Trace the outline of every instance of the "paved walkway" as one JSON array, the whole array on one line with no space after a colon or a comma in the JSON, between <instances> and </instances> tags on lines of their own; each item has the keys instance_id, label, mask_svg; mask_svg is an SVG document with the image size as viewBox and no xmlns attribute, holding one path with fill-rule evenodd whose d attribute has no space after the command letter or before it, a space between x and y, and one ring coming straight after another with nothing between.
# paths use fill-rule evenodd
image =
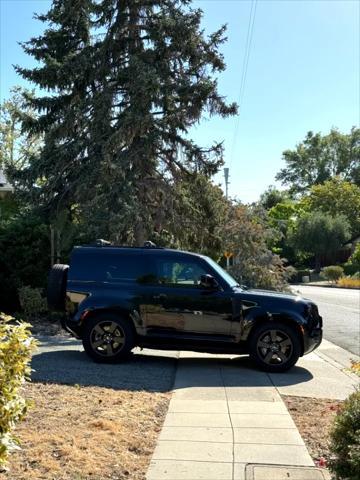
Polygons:
<instances>
[{"instance_id":1,"label":"paved walkway","mask_svg":"<svg viewBox=\"0 0 360 480\"><path fill-rule=\"evenodd\" d=\"M325 340L317 351L300 359L297 365L288 372L281 374L267 374L256 369L247 357L199 354L191 352L180 352L173 394L169 408L147 476L147 480L313 480L328 478L326 471L315 469L313 462L295 425L279 394L324 398L345 399L358 383L358 378L347 371L353 355ZM281 465L294 466L280 469Z\"/></svg>"},{"instance_id":2,"label":"paved walkway","mask_svg":"<svg viewBox=\"0 0 360 480\"><path fill-rule=\"evenodd\" d=\"M202 355L182 352L180 358L174 388L174 392L169 409L147 477L148 480L193 480L197 479L212 480L245 480L245 467L247 463L288 464L302 466L313 466L312 460L292 419L268 375L250 367L246 358Z\"/></svg>"}]
</instances>

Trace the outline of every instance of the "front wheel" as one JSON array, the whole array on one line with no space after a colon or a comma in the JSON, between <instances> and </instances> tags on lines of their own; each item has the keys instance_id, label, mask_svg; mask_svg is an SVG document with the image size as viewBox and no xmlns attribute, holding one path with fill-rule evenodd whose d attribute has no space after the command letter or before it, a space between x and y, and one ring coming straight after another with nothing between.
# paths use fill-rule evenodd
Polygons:
<instances>
[{"instance_id":1,"label":"front wheel","mask_svg":"<svg viewBox=\"0 0 360 480\"><path fill-rule=\"evenodd\" d=\"M278 322L269 322L257 327L251 337L249 346L250 352L250 356L257 364L262 369L269 372L283 372L294 366L300 356L301 350L300 338L295 328Z\"/></svg>"},{"instance_id":2,"label":"front wheel","mask_svg":"<svg viewBox=\"0 0 360 480\"><path fill-rule=\"evenodd\" d=\"M94 360L101 363L115 363L120 361L127 357L134 346L134 335L132 327L129 322L122 318L110 313L105 313L96 315L96 316L85 321L84 331L82 338L83 346L86 353Z\"/></svg>"}]
</instances>

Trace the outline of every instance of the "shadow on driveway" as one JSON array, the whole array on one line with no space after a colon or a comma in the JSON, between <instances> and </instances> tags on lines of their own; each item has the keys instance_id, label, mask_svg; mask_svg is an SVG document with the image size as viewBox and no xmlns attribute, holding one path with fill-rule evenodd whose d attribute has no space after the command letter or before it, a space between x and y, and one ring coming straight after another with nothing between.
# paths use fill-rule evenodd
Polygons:
<instances>
[{"instance_id":1,"label":"shadow on driveway","mask_svg":"<svg viewBox=\"0 0 360 480\"><path fill-rule=\"evenodd\" d=\"M178 354L174 352L167 352L155 350L136 350L127 361L117 364L96 364L82 351L78 341L65 339L49 340L44 339L39 353L34 356L32 362L32 380L37 381L75 385L96 386L135 391L142 391L164 392L173 389ZM253 365L248 356L231 357L211 356L202 357L197 353L181 360L175 384L175 388L204 387L218 387L220 374L223 384L228 387L261 387L294 385L310 381L313 377L311 373L304 368L295 366L290 371L283 374L266 374L260 371Z\"/></svg>"}]
</instances>

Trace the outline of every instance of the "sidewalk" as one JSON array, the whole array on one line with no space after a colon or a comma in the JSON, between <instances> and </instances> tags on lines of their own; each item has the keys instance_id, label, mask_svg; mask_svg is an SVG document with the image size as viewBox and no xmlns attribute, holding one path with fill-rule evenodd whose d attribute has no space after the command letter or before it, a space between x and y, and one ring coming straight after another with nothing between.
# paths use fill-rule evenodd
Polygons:
<instances>
[{"instance_id":1,"label":"sidewalk","mask_svg":"<svg viewBox=\"0 0 360 480\"><path fill-rule=\"evenodd\" d=\"M357 383L356 377L341 371L342 366L327 356L332 349L336 350L339 357L338 347L327 341L319 355L314 353L302 358L290 372L283 374L267 374L254 368L247 357L199 354L190 352L182 352L179 359L173 394L169 408L147 476L147 480L279 480L287 479L304 480L326 479L326 472L315 468L312 460L296 427L279 394L345 399ZM279 468L275 466L291 466L295 468Z\"/></svg>"}]
</instances>

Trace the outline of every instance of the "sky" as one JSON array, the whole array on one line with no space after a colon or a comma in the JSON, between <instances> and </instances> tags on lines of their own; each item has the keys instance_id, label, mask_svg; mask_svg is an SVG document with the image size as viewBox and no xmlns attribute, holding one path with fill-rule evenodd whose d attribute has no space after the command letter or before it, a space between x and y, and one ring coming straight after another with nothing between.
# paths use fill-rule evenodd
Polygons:
<instances>
[{"instance_id":1,"label":"sky","mask_svg":"<svg viewBox=\"0 0 360 480\"><path fill-rule=\"evenodd\" d=\"M192 138L204 146L210 146L214 141L223 142L225 166L230 169L229 195L246 203L256 201L264 190L271 184L279 185L275 180L276 173L283 167L282 152L287 149L292 149L303 139L309 130L326 134L334 127L345 133L349 132L352 126L360 126L360 82L359 78L360 60L360 0L197 0L192 3L203 11L203 27L206 33L214 32L223 24L227 24L227 42L220 47L228 68L218 78L219 91L230 101L239 101L243 72L246 70L245 83L238 117L205 119L191 131ZM44 26L33 18L33 13L44 13L52 2L46 0L0 0L0 100L8 98L10 88L14 85L28 86L14 71L12 64L34 67L34 60L23 52L18 42L40 35ZM251 11L255 13L251 39L250 50L246 50L247 36ZM222 170L214 180L224 187ZM244 69L244 55L249 52L247 69Z\"/></svg>"}]
</instances>

